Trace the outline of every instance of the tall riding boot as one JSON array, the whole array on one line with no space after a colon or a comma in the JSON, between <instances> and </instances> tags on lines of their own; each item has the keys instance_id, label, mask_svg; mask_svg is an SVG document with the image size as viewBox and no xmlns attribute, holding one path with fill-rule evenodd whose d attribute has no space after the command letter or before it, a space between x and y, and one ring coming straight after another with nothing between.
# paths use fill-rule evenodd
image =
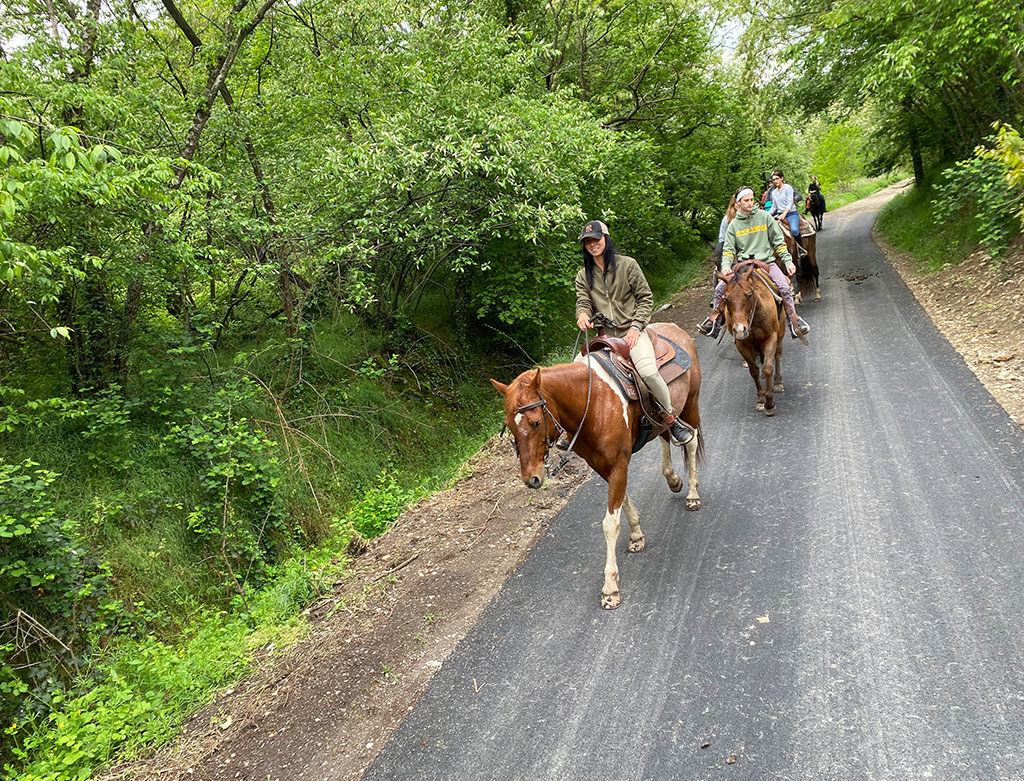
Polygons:
<instances>
[{"instance_id":1,"label":"tall riding boot","mask_svg":"<svg viewBox=\"0 0 1024 781\"><path fill-rule=\"evenodd\" d=\"M670 414L666 414L661 410L663 414L663 423L668 427L668 431L672 444L678 446L682 446L688 443L693 437L695 433L693 429L687 424L681 421L674 415Z\"/></svg>"},{"instance_id":2,"label":"tall riding boot","mask_svg":"<svg viewBox=\"0 0 1024 781\"><path fill-rule=\"evenodd\" d=\"M707 319L698 326L698 331L704 335L712 338L716 338L720 335L722 327L722 317L717 309L712 309Z\"/></svg>"},{"instance_id":3,"label":"tall riding boot","mask_svg":"<svg viewBox=\"0 0 1024 781\"><path fill-rule=\"evenodd\" d=\"M787 301L785 305L788 317L789 327L792 338L798 338L809 333L810 327L797 313L794 306L791 302Z\"/></svg>"},{"instance_id":4,"label":"tall riding boot","mask_svg":"<svg viewBox=\"0 0 1024 781\"><path fill-rule=\"evenodd\" d=\"M807 257L808 254L803 244L803 239L802 235L798 235L794 237L794 239L797 245L797 252L800 259Z\"/></svg>"}]
</instances>

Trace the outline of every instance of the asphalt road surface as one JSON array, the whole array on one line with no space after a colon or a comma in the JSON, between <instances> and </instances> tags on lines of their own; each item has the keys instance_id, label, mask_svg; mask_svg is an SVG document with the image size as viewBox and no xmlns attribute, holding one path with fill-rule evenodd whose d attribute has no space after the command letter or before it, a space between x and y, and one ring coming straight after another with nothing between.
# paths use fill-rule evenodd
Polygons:
<instances>
[{"instance_id":1,"label":"asphalt road surface","mask_svg":"<svg viewBox=\"0 0 1024 781\"><path fill-rule=\"evenodd\" d=\"M623 606L608 613L598 607L605 551L601 529L607 487L596 476L578 492L438 674L425 695L365 775L375 779L1024 779L1024 437L947 343L870 240L871 213L839 218L828 215L818 241L824 300L801 309L812 328L809 348L787 339L775 418L756 413L754 387L729 337L720 344L698 336L704 383L700 397L709 455L700 473L701 512L684 511L684 494L670 494L660 474L657 445L634 456L629 485L648 542L645 552L628 554L625 522L618 549Z\"/></svg>"}]
</instances>

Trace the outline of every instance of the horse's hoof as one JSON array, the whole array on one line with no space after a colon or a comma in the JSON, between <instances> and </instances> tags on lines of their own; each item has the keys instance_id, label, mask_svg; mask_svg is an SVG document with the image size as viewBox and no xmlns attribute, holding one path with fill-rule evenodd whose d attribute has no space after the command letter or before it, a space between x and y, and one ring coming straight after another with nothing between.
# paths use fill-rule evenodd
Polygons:
<instances>
[{"instance_id":1,"label":"horse's hoof","mask_svg":"<svg viewBox=\"0 0 1024 781\"><path fill-rule=\"evenodd\" d=\"M668 486L673 493L677 493L680 492L683 486L683 481L677 478L674 482L672 481L668 481Z\"/></svg>"},{"instance_id":2,"label":"horse's hoof","mask_svg":"<svg viewBox=\"0 0 1024 781\"><path fill-rule=\"evenodd\" d=\"M641 537L637 540L630 540L628 548L629 552L639 552L645 549L645 538Z\"/></svg>"},{"instance_id":3,"label":"horse's hoof","mask_svg":"<svg viewBox=\"0 0 1024 781\"><path fill-rule=\"evenodd\" d=\"M702 505L700 498L686 498L686 510L691 511L696 511L701 509Z\"/></svg>"},{"instance_id":4,"label":"horse's hoof","mask_svg":"<svg viewBox=\"0 0 1024 781\"><path fill-rule=\"evenodd\" d=\"M776 411L776 409L774 406L770 408L765 407L764 411L765 415L770 417L775 415Z\"/></svg>"},{"instance_id":5,"label":"horse's hoof","mask_svg":"<svg viewBox=\"0 0 1024 781\"><path fill-rule=\"evenodd\" d=\"M820 302L822 299L821 295L819 294L818 293L815 297L815 302Z\"/></svg>"},{"instance_id":6,"label":"horse's hoof","mask_svg":"<svg viewBox=\"0 0 1024 781\"><path fill-rule=\"evenodd\" d=\"M614 592L616 593L608 595L602 594L601 607L606 610L611 610L616 608L620 605L621 599L619 592Z\"/></svg>"},{"instance_id":7,"label":"horse's hoof","mask_svg":"<svg viewBox=\"0 0 1024 781\"><path fill-rule=\"evenodd\" d=\"M765 411L765 406L764 402L759 401L756 405L755 409L757 410L755 411Z\"/></svg>"},{"instance_id":8,"label":"horse's hoof","mask_svg":"<svg viewBox=\"0 0 1024 781\"><path fill-rule=\"evenodd\" d=\"M784 392L784 387L782 383L778 383L774 385L774 392Z\"/></svg>"}]
</instances>

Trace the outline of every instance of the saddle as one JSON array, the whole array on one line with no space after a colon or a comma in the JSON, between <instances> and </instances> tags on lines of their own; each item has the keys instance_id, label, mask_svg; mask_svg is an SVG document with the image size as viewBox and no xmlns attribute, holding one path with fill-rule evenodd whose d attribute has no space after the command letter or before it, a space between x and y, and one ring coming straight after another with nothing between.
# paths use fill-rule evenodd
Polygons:
<instances>
[{"instance_id":1,"label":"saddle","mask_svg":"<svg viewBox=\"0 0 1024 781\"><path fill-rule=\"evenodd\" d=\"M816 231L812 224L803 214L799 214L799 228L802 237L808 237L816 234ZM786 237L792 238L791 231L787 220L780 220L779 224L783 232Z\"/></svg>"},{"instance_id":2,"label":"saddle","mask_svg":"<svg viewBox=\"0 0 1024 781\"><path fill-rule=\"evenodd\" d=\"M631 401L641 400L641 391L645 400L651 393L637 371L630 357L629 349L624 339L602 334L586 342L580 351L582 355L592 354L619 383L622 390ZM654 347L656 363L660 374L667 384L682 376L692 365L692 359L686 351L667 338L658 334L655 326L650 326L646 329ZM642 404L646 413L650 405Z\"/></svg>"},{"instance_id":3,"label":"saddle","mask_svg":"<svg viewBox=\"0 0 1024 781\"><path fill-rule=\"evenodd\" d=\"M751 258L738 263L733 269L738 270L742 267L749 265L754 267L753 273L765 284L777 303L781 303L783 299L777 286L770 276L768 264L764 262Z\"/></svg>"}]
</instances>

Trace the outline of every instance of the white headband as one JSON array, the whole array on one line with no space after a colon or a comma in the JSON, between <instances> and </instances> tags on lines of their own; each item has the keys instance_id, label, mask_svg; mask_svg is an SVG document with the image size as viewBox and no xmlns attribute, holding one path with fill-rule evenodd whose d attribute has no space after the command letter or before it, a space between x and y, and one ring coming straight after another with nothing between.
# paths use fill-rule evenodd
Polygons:
<instances>
[{"instance_id":1,"label":"white headband","mask_svg":"<svg viewBox=\"0 0 1024 781\"><path fill-rule=\"evenodd\" d=\"M752 197L754 193L752 189L748 187L744 187L737 193L736 198L737 201L741 200L748 192Z\"/></svg>"}]
</instances>

